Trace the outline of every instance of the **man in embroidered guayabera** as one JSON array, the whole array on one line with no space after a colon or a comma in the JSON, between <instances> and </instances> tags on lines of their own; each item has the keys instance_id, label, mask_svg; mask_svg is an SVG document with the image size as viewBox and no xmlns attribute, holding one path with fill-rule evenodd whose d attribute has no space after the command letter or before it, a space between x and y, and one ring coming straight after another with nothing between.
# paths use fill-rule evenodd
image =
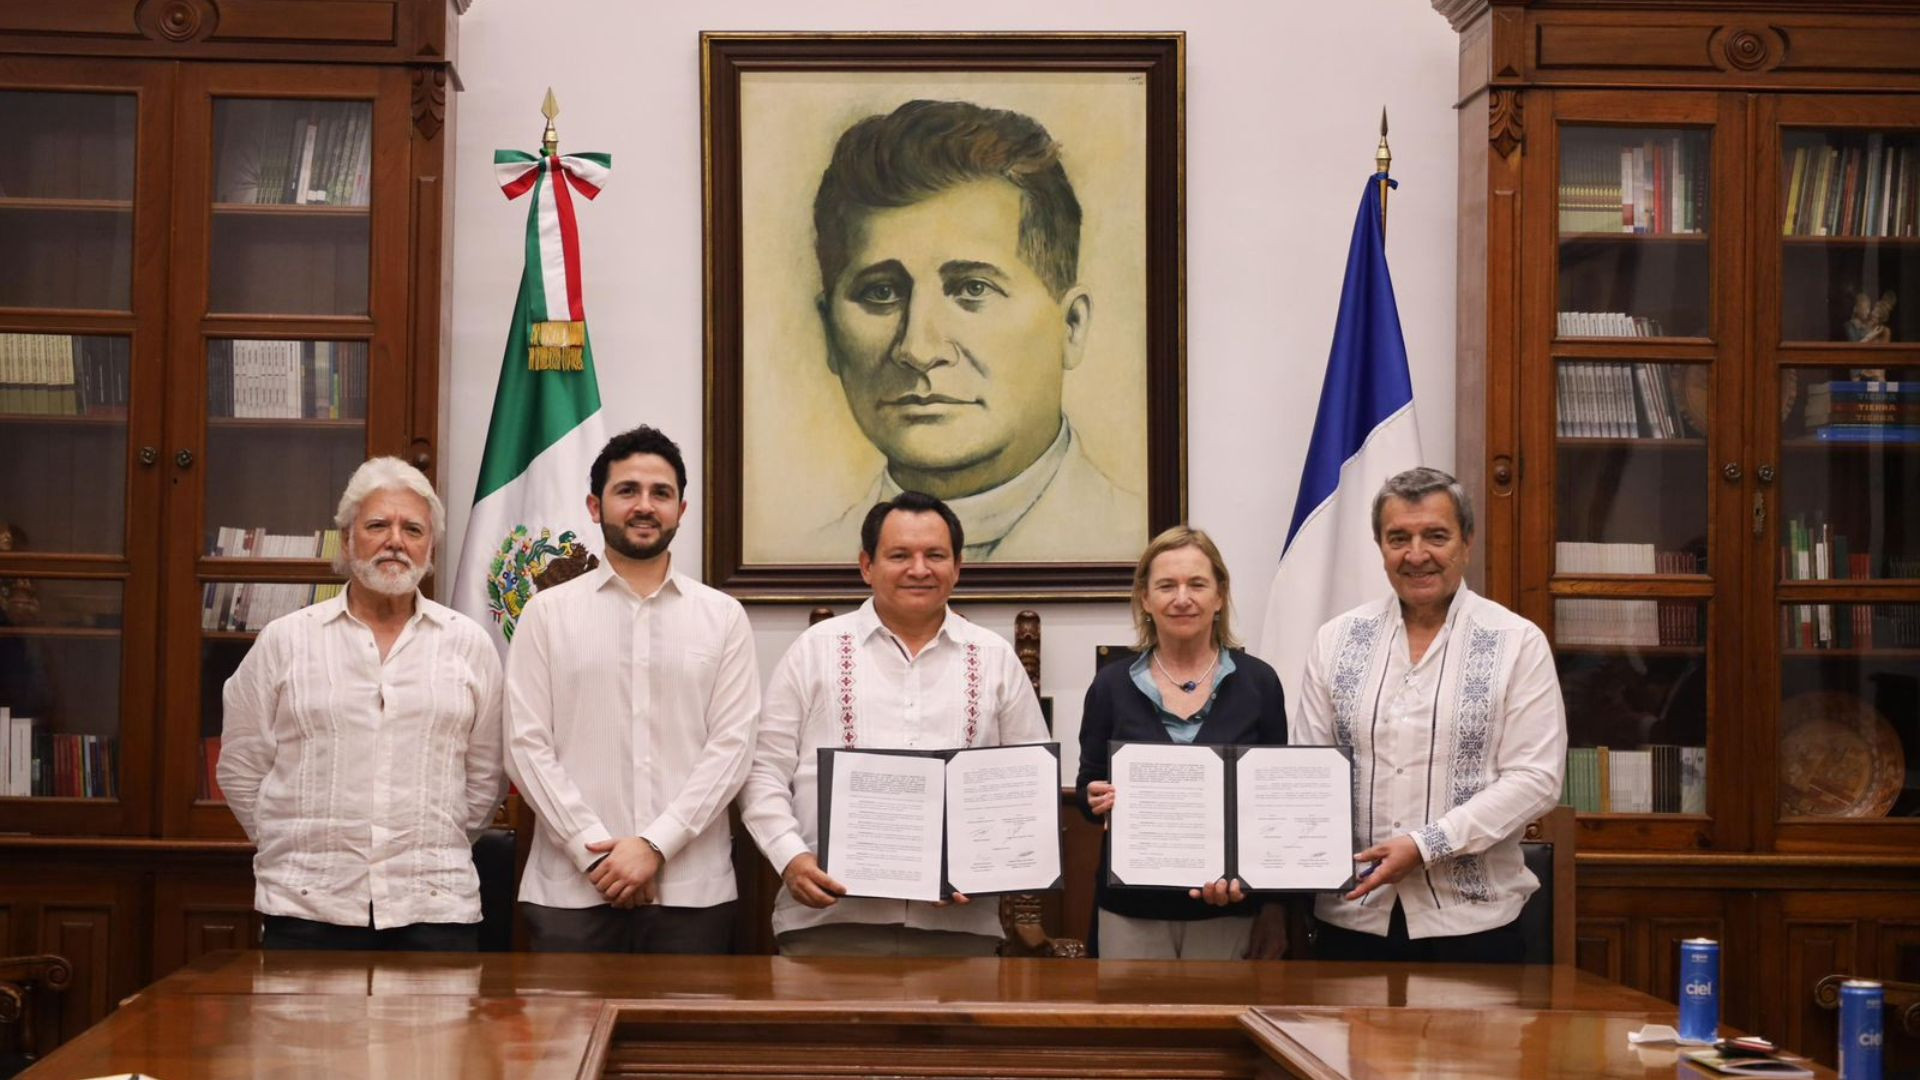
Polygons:
<instances>
[{"instance_id":1,"label":"man in embroidered guayabera","mask_svg":"<svg viewBox=\"0 0 1920 1080\"><path fill-rule=\"evenodd\" d=\"M488 825L503 792L500 661L482 626L421 594L418 588L446 526L443 506L427 478L411 465L389 457L367 460L350 478L334 517L342 540L334 569L349 576L344 591L269 622L224 688L224 722L217 778L233 813L254 845L255 907L265 916L262 946L268 949L474 951L482 912L471 844ZM241 603L278 603L282 586L254 584Z\"/></svg>"},{"instance_id":2,"label":"man in embroidered guayabera","mask_svg":"<svg viewBox=\"0 0 1920 1080\"><path fill-rule=\"evenodd\" d=\"M1553 807L1560 797L1566 750L1565 712L1550 646L1535 624L1462 586L1473 537L1473 508L1457 480L1438 470L1417 467L1390 478L1373 500L1373 528L1393 594L1336 616L1321 628L1308 658L1302 706L1295 715L1292 743L1347 746L1354 750L1357 887L1349 893L1316 898L1316 959L1520 962L1524 948L1516 918L1539 883L1523 862L1519 843L1528 823Z\"/></svg>"},{"instance_id":3,"label":"man in embroidered guayabera","mask_svg":"<svg viewBox=\"0 0 1920 1080\"><path fill-rule=\"evenodd\" d=\"M857 611L812 625L787 651L768 686L751 772L740 798L743 822L785 883L772 915L779 950L785 955L993 955L1002 939L997 904L968 903L964 895L944 904L852 897L818 865L817 752L821 747L947 749L1044 742L1048 738L1037 697L1013 649L1004 639L957 616L946 606L961 571L962 524L944 502L920 492L905 492L872 508L862 523L859 565L873 594Z\"/></svg>"},{"instance_id":4,"label":"man in embroidered guayabera","mask_svg":"<svg viewBox=\"0 0 1920 1080\"><path fill-rule=\"evenodd\" d=\"M507 663L508 769L538 817L538 829L519 895L534 951L670 953L728 953L738 898L726 810L746 776L761 699L749 622L739 601L678 572L668 550L686 510L686 469L678 445L657 430L643 426L610 439L590 468L587 510L603 532L605 561L594 570L536 593L518 621Z\"/></svg>"}]
</instances>

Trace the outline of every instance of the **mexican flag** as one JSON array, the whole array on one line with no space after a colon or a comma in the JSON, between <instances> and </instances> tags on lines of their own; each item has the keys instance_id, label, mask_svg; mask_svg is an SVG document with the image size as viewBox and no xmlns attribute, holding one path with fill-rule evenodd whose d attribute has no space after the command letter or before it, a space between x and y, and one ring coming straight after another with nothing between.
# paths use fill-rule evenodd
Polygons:
<instances>
[{"instance_id":1,"label":"mexican flag","mask_svg":"<svg viewBox=\"0 0 1920 1080\"><path fill-rule=\"evenodd\" d=\"M518 151L496 151L495 170L509 199L532 193L525 243L525 266L506 345L483 458L456 577L452 606L490 628L503 655L519 614L540 585L566 580L596 562L587 545L598 546L599 531L586 510L589 468L607 439L582 299L575 199L597 197L610 172L610 156L596 153L542 156Z\"/></svg>"}]
</instances>

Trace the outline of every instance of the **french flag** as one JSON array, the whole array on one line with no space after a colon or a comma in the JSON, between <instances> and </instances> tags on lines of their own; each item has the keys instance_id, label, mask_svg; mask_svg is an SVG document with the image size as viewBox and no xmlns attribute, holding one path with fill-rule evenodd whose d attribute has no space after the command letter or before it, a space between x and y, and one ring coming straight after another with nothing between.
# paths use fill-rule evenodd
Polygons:
<instances>
[{"instance_id":1,"label":"french flag","mask_svg":"<svg viewBox=\"0 0 1920 1080\"><path fill-rule=\"evenodd\" d=\"M1354 228L1328 366L1290 528L1269 597L1259 651L1281 677L1290 707L1300 707L1306 658L1319 627L1329 619L1378 596L1387 588L1371 525L1371 499L1389 477L1422 463L1407 356L1384 250L1381 174L1367 180Z\"/></svg>"}]
</instances>

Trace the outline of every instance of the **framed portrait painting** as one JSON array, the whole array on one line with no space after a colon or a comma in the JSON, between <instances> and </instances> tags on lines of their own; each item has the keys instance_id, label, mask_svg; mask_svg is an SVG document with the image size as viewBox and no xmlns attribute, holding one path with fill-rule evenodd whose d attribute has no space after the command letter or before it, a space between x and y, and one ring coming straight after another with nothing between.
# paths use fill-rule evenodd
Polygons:
<instances>
[{"instance_id":1,"label":"framed portrait painting","mask_svg":"<svg viewBox=\"0 0 1920 1080\"><path fill-rule=\"evenodd\" d=\"M702 37L705 232L707 581L744 599L802 601L863 596L857 561L865 512L904 489L944 498L963 524L962 597L1020 600L1124 597L1146 539L1185 516L1183 35L706 34Z\"/></svg>"}]
</instances>

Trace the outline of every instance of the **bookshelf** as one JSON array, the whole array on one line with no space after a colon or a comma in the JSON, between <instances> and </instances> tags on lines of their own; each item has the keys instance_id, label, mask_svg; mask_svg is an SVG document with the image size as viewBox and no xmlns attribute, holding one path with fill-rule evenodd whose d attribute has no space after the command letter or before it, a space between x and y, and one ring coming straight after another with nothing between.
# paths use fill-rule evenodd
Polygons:
<instances>
[{"instance_id":1,"label":"bookshelf","mask_svg":"<svg viewBox=\"0 0 1920 1080\"><path fill-rule=\"evenodd\" d=\"M1920 50L1880 56L1868 42L1920 41L1920 18L1907 3L1780 0L1761 16L1730 5L1678 2L1626 10L1597 0L1435 0L1462 36L1458 470L1485 506L1477 585L1539 624L1553 641L1569 718L1568 802L1579 808L1580 965L1671 998L1675 942L1698 934L1725 942L1728 1019L1831 1061L1835 1037L1799 979L1839 970L1896 979L1920 976Z\"/></svg>"},{"instance_id":2,"label":"bookshelf","mask_svg":"<svg viewBox=\"0 0 1920 1080\"><path fill-rule=\"evenodd\" d=\"M398 454L432 472L442 417L450 148L446 94L459 3L379 0L374 4L309 0L233 37L226 7L201 0L154 5L124 0L77 0L47 12L0 12L0 135L12 149L0 166L0 436L0 735L0 943L14 953L61 952L76 963L63 1035L79 1031L133 991L207 950L252 942L251 849L208 779L224 684L267 620L337 589L330 518L347 475L369 454ZM24 732L27 791L13 784L14 727ZM341 37L341 26L387 28Z\"/></svg>"}]
</instances>

